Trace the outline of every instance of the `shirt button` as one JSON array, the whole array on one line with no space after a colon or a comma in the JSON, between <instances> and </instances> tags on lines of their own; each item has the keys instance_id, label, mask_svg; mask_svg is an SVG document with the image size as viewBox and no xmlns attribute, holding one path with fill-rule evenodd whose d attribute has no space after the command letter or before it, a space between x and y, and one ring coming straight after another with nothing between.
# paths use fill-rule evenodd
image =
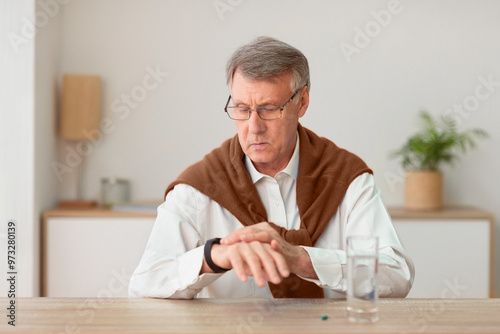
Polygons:
<instances>
[{"instance_id":1,"label":"shirt button","mask_svg":"<svg viewBox=\"0 0 500 334\"><path fill-rule=\"evenodd\" d=\"M275 204L276 208L277 207L279 206L279 202L276 201Z\"/></svg>"}]
</instances>

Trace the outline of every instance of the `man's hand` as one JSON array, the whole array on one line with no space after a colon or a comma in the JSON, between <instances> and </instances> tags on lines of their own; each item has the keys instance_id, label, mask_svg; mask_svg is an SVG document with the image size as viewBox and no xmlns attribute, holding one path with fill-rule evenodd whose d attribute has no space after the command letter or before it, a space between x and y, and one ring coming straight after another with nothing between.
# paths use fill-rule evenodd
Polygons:
<instances>
[{"instance_id":1,"label":"man's hand","mask_svg":"<svg viewBox=\"0 0 500 334\"><path fill-rule=\"evenodd\" d=\"M283 256L290 271L300 276L308 278L318 279L317 275L313 267L307 251L301 247L290 244L273 228L266 221L252 226L243 227L221 239L221 245L233 245L240 242L249 243L253 243L257 242L270 245L271 249L277 252Z\"/></svg>"},{"instance_id":2,"label":"man's hand","mask_svg":"<svg viewBox=\"0 0 500 334\"><path fill-rule=\"evenodd\" d=\"M264 288L267 280L277 285L282 281L283 277L288 277L290 271L284 256L272 248L269 244L256 241L254 242L239 242L229 245L223 245L213 244L211 252L212 260L218 267L229 269L234 269L238 277L242 282L246 282L248 276L253 276L257 285ZM202 268L200 273L205 273L212 272L204 259Z\"/></svg>"}]
</instances>

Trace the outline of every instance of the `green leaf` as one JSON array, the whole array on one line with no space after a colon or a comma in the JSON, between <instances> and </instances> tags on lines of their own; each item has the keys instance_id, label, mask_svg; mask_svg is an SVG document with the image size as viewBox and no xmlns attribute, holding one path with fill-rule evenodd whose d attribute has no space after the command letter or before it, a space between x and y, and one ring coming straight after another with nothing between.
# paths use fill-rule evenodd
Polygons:
<instances>
[{"instance_id":1,"label":"green leaf","mask_svg":"<svg viewBox=\"0 0 500 334\"><path fill-rule=\"evenodd\" d=\"M457 129L457 124L453 118L444 116L437 120L432 117L429 112L422 110L419 114L419 118L421 122L421 127L420 131L410 137L404 145L399 149L394 151L390 154L390 158L400 158L403 169L438 170L442 164L452 164L459 160L460 155L465 153L470 149L476 148L478 139L484 139L489 138L489 134L481 129L470 129L460 132Z\"/></svg>"}]
</instances>

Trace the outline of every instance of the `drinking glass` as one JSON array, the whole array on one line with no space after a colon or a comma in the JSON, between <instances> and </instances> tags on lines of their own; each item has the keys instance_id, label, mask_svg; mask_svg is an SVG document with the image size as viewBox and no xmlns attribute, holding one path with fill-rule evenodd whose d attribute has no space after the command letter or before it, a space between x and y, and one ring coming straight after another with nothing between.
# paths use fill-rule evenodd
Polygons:
<instances>
[{"instance_id":1,"label":"drinking glass","mask_svg":"<svg viewBox=\"0 0 500 334\"><path fill-rule=\"evenodd\" d=\"M347 310L348 320L352 322L376 322L378 319L378 287L377 283L378 251L378 237L370 236L349 236L347 239Z\"/></svg>"}]
</instances>

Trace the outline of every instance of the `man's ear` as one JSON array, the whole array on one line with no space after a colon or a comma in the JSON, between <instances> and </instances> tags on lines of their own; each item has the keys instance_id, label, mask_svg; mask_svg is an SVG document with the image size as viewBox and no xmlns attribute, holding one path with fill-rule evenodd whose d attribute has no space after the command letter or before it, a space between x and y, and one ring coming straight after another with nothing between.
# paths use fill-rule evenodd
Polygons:
<instances>
[{"instance_id":1,"label":"man's ear","mask_svg":"<svg viewBox=\"0 0 500 334\"><path fill-rule=\"evenodd\" d=\"M299 106L298 117L300 118L304 116L308 107L309 103L309 91L307 86L304 86L299 94L300 99L299 102Z\"/></svg>"}]
</instances>

